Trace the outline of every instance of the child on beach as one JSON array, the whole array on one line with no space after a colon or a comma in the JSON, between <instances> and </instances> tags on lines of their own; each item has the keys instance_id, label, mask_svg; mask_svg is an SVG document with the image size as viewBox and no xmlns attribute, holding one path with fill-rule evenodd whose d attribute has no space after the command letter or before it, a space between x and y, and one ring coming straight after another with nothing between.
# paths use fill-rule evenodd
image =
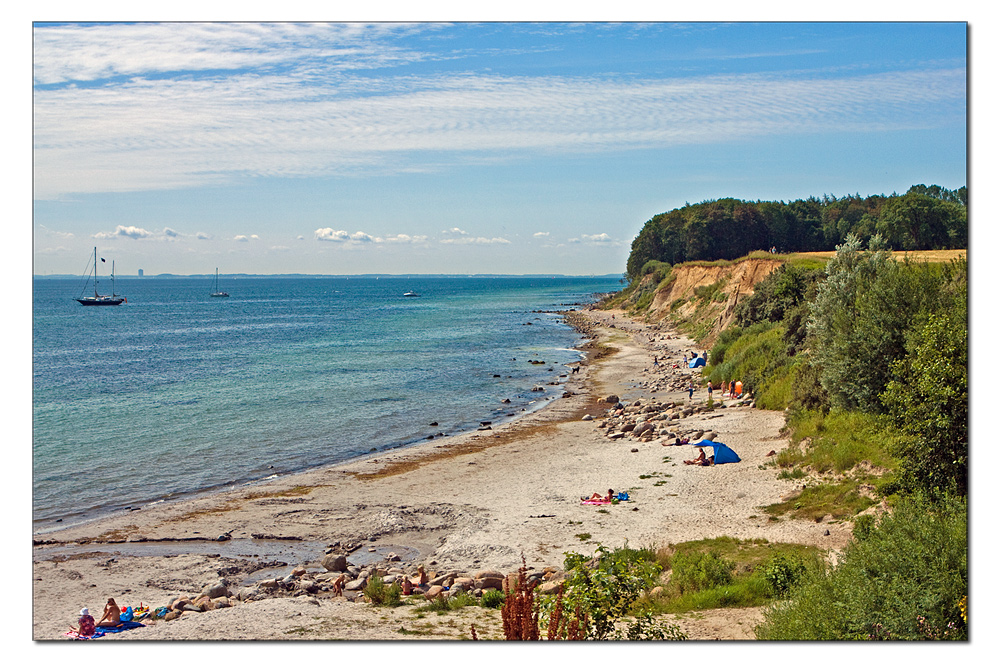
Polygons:
<instances>
[{"instance_id":1,"label":"child on beach","mask_svg":"<svg viewBox=\"0 0 1000 662\"><path fill-rule=\"evenodd\" d=\"M74 632L83 637L90 636L96 633L96 627L94 619L89 613L89 609L85 607L80 610L80 616L78 620L78 627L70 629L70 632Z\"/></svg>"}]
</instances>

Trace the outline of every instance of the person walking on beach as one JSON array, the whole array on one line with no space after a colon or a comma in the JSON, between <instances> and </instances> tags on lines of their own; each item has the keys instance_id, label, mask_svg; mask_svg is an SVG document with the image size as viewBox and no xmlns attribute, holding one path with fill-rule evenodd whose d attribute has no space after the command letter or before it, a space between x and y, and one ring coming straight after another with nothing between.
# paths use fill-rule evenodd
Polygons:
<instances>
[{"instance_id":1,"label":"person walking on beach","mask_svg":"<svg viewBox=\"0 0 1000 662\"><path fill-rule=\"evenodd\" d=\"M735 380L730 383L730 398L735 398L736 390L736 382Z\"/></svg>"},{"instance_id":2,"label":"person walking on beach","mask_svg":"<svg viewBox=\"0 0 1000 662\"><path fill-rule=\"evenodd\" d=\"M689 393L689 401L693 399L693 393L695 389L693 381L689 383L688 391Z\"/></svg>"},{"instance_id":3,"label":"person walking on beach","mask_svg":"<svg viewBox=\"0 0 1000 662\"><path fill-rule=\"evenodd\" d=\"M709 381L707 385L708 398L711 400L712 399L713 391L713 387L711 381Z\"/></svg>"}]
</instances>

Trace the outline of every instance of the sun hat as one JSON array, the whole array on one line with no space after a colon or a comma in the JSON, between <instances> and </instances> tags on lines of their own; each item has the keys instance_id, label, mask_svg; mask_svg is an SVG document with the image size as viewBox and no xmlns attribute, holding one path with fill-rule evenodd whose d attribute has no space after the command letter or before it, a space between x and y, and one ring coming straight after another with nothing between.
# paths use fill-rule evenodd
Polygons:
<instances>
[{"instance_id":1,"label":"sun hat","mask_svg":"<svg viewBox=\"0 0 1000 662\"><path fill-rule=\"evenodd\" d=\"M85 607L81 609L80 614L82 616L84 616L89 615L89 611L88 608Z\"/></svg>"}]
</instances>

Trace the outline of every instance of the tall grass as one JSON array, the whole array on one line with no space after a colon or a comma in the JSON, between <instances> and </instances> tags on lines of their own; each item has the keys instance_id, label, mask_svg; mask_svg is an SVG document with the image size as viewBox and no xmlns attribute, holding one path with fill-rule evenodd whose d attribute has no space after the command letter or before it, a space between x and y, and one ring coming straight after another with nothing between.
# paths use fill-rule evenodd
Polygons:
<instances>
[{"instance_id":1,"label":"tall grass","mask_svg":"<svg viewBox=\"0 0 1000 662\"><path fill-rule=\"evenodd\" d=\"M783 450L776 459L778 466L789 467L799 463L819 473L833 472L848 473L863 462L886 470L894 470L898 464L891 454L892 449L904 436L889 425L884 417L855 411L834 410L825 415L821 412L800 410L793 413L789 418L788 425L792 432L792 439L799 447Z\"/></svg>"}]
</instances>

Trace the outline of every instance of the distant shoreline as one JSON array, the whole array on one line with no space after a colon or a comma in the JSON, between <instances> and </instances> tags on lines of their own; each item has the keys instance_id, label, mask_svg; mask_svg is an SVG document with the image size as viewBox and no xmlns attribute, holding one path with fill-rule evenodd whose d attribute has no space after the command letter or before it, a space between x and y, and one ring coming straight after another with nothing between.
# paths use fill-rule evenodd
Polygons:
<instances>
[{"instance_id":1,"label":"distant shoreline","mask_svg":"<svg viewBox=\"0 0 1000 662\"><path fill-rule=\"evenodd\" d=\"M292 278L315 279L421 279L458 279L487 278L491 279L504 278L577 278L581 279L604 278L621 278L622 274L596 274L578 275L556 274L302 274L298 273L282 274L266 274L224 273L220 272L219 276L231 279L252 278ZM163 278L188 279L214 278L214 274L192 274L188 275L166 273L162 274L145 274L141 276L124 274L115 274L115 280L128 279L133 280ZM32 274L32 280L65 279L81 279L81 274Z\"/></svg>"}]
</instances>

